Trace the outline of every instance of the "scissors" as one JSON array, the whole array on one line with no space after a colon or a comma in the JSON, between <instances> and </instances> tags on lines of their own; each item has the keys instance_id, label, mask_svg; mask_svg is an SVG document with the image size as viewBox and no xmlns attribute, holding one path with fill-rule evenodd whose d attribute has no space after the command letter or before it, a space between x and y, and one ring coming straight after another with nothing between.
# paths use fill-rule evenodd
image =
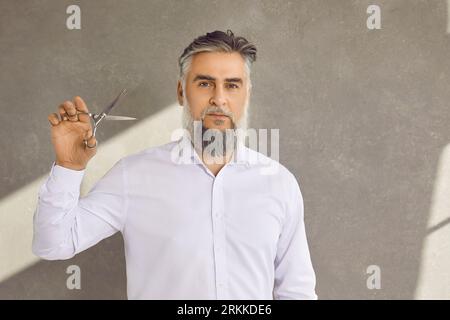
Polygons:
<instances>
[{"instance_id":1,"label":"scissors","mask_svg":"<svg viewBox=\"0 0 450 320\"><path fill-rule=\"evenodd\" d=\"M137 120L136 118L123 116L119 116L109 115L109 113L116 105L120 98L126 95L128 90L124 89L119 93L119 94L102 112L98 114L86 112L77 112L77 115L82 114L86 114L90 117L93 122L94 127L92 136L93 135L95 138L95 134L99 124L102 120ZM66 116L68 116L67 113Z\"/></svg>"}]
</instances>

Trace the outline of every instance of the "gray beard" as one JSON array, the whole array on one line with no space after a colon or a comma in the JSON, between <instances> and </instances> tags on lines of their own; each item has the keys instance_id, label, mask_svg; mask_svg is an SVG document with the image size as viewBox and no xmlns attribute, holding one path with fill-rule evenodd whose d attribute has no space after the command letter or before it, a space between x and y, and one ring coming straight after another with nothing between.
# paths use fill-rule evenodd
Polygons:
<instances>
[{"instance_id":1,"label":"gray beard","mask_svg":"<svg viewBox=\"0 0 450 320\"><path fill-rule=\"evenodd\" d=\"M235 118L231 115L232 128L224 130L206 128L203 124L204 117L207 110L216 110L216 107L211 106L205 109L201 116L201 120L195 120L192 116L188 102L186 101L183 107L182 120L183 128L188 131L191 142L196 150L203 155L213 159L222 158L235 150L237 143L242 140L243 136L237 135L237 131L245 133L248 123L248 101L244 108L244 112L239 120L235 122Z\"/></svg>"}]
</instances>

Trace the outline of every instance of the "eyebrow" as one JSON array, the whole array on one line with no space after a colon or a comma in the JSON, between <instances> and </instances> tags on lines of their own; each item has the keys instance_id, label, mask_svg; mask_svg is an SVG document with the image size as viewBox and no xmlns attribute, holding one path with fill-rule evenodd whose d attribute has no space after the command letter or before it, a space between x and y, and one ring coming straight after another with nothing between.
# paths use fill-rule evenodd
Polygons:
<instances>
[{"instance_id":1,"label":"eyebrow","mask_svg":"<svg viewBox=\"0 0 450 320\"><path fill-rule=\"evenodd\" d=\"M200 80L205 80L214 81L217 79L213 77L208 75L203 75L199 74L198 76L197 74L193 81L194 82ZM225 82L230 82L243 83L242 79L238 77L233 77L235 78L227 78L226 77Z\"/></svg>"}]
</instances>

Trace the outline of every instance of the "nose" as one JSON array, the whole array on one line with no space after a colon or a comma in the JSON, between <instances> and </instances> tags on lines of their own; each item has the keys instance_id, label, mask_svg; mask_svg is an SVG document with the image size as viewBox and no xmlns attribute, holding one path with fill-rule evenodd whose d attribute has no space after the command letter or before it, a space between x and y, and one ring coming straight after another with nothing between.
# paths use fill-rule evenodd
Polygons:
<instances>
[{"instance_id":1,"label":"nose","mask_svg":"<svg viewBox=\"0 0 450 320\"><path fill-rule=\"evenodd\" d=\"M215 106L222 107L226 106L226 98L224 94L223 89L219 86L217 86L212 97L211 97L209 102L210 104Z\"/></svg>"}]
</instances>

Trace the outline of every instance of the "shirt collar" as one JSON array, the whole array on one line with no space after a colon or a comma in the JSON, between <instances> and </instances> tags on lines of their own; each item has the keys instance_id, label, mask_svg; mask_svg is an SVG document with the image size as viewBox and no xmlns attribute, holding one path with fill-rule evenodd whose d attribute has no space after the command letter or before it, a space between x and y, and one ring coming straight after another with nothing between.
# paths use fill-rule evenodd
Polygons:
<instances>
[{"instance_id":1,"label":"shirt collar","mask_svg":"<svg viewBox=\"0 0 450 320\"><path fill-rule=\"evenodd\" d=\"M186 134L183 134L178 140L174 141L174 147L172 150L172 160L179 164L203 164L190 139ZM250 159L249 154L250 150L245 146L244 142L238 139L235 150L230 160L226 165L231 165L244 164L248 166L250 163Z\"/></svg>"}]
</instances>

